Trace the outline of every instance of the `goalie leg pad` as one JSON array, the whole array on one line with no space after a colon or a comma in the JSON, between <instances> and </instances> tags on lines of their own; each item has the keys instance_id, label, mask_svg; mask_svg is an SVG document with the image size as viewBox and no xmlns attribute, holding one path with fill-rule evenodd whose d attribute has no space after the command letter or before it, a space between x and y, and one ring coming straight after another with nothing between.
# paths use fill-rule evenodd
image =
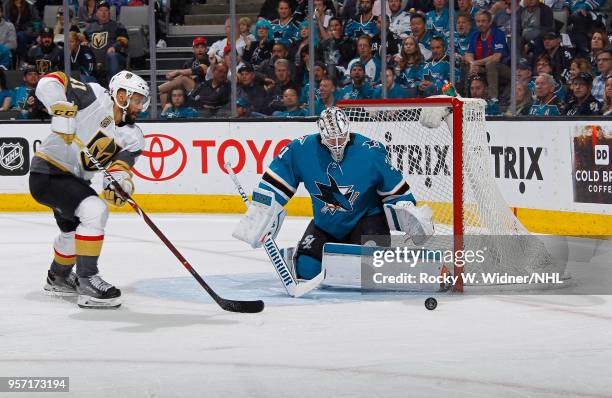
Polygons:
<instances>
[{"instance_id":1,"label":"goalie leg pad","mask_svg":"<svg viewBox=\"0 0 612 398\"><path fill-rule=\"evenodd\" d=\"M277 236L286 215L286 211L281 204L276 201L273 193L258 187L254 189L251 203L246 213L233 231L232 236L247 243L254 248L260 247L267 236L271 235L273 239Z\"/></svg>"},{"instance_id":2,"label":"goalie leg pad","mask_svg":"<svg viewBox=\"0 0 612 398\"><path fill-rule=\"evenodd\" d=\"M396 204L385 204L384 209L390 229L397 231L405 232L407 236L411 238L416 245L420 245L427 241L434 232L434 225L432 219L433 212L429 207L425 205L417 207L411 202L399 202Z\"/></svg>"}]
</instances>

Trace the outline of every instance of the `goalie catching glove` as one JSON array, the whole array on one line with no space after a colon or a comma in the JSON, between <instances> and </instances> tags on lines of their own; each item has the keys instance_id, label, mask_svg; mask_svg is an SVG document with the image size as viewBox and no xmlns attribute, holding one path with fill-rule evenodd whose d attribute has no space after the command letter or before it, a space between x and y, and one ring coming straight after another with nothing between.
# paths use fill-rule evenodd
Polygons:
<instances>
[{"instance_id":1,"label":"goalie catching glove","mask_svg":"<svg viewBox=\"0 0 612 398\"><path fill-rule=\"evenodd\" d=\"M444 120L452 132L452 116L448 117L451 115L451 108L448 106L433 106L431 107L423 107L420 112L419 120L420 124L426 127L431 128L438 128ZM431 96L427 98L450 98L449 96L441 95L436 96Z\"/></svg>"},{"instance_id":2,"label":"goalie catching glove","mask_svg":"<svg viewBox=\"0 0 612 398\"><path fill-rule=\"evenodd\" d=\"M400 201L395 204L385 204L384 209L388 224L391 230L400 231L405 232L407 237L411 238L415 245L420 245L426 242L434 232L434 225L432 219L433 211L426 205L416 207L411 201Z\"/></svg>"},{"instance_id":3,"label":"goalie catching glove","mask_svg":"<svg viewBox=\"0 0 612 398\"><path fill-rule=\"evenodd\" d=\"M274 239L277 235L287 213L281 204L276 201L272 192L259 188L255 188L252 195L252 200L247 211L233 232L232 236L251 245L251 247L256 248L261 247L264 240L270 234Z\"/></svg>"},{"instance_id":4,"label":"goalie catching glove","mask_svg":"<svg viewBox=\"0 0 612 398\"><path fill-rule=\"evenodd\" d=\"M134 191L134 184L132 180L132 174L129 167L125 162L119 161L114 161L109 168L110 175L116 180L119 185L128 196L132 195ZM102 195L105 201L114 206L118 207L122 207L125 203L126 198L122 197L120 193L116 191L115 186L109 178L104 177L103 184L103 191Z\"/></svg>"}]
</instances>

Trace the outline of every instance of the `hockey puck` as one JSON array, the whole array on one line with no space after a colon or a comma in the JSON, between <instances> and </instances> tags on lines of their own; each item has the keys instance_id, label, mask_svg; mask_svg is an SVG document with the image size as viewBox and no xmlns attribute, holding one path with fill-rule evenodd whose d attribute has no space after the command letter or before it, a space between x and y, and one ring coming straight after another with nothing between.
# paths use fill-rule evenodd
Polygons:
<instances>
[{"instance_id":1,"label":"hockey puck","mask_svg":"<svg viewBox=\"0 0 612 398\"><path fill-rule=\"evenodd\" d=\"M426 309L431 310L432 310L436 309L437 305L437 301L435 298L431 297L430 297L426 299L424 304L425 304Z\"/></svg>"}]
</instances>

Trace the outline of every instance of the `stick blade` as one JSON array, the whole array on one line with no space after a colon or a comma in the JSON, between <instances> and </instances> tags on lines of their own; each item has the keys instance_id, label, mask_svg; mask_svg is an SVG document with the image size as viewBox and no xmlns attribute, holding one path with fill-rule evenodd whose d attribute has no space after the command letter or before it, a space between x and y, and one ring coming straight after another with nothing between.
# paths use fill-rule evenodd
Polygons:
<instances>
[{"instance_id":1,"label":"stick blade","mask_svg":"<svg viewBox=\"0 0 612 398\"><path fill-rule=\"evenodd\" d=\"M232 300L222 299L219 303L222 309L230 312L247 313L258 313L263 311L264 307L264 303L262 300L248 301Z\"/></svg>"}]
</instances>

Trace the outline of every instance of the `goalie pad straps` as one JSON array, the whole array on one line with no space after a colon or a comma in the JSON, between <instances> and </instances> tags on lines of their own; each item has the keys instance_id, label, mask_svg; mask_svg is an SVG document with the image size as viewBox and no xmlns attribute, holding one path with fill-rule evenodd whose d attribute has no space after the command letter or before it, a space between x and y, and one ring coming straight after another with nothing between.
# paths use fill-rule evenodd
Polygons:
<instances>
[{"instance_id":1,"label":"goalie pad straps","mask_svg":"<svg viewBox=\"0 0 612 398\"><path fill-rule=\"evenodd\" d=\"M59 134L66 143L66 144L70 145L76 131L76 118L78 107L70 102L62 101L58 101L50 106L50 109L52 117L51 122L51 130L55 133Z\"/></svg>"},{"instance_id":2,"label":"goalie pad straps","mask_svg":"<svg viewBox=\"0 0 612 398\"><path fill-rule=\"evenodd\" d=\"M240 221L233 232L232 236L247 243L254 248L261 247L263 241L269 233L274 238L276 237L287 213L281 204L276 201L272 192L259 188L255 188L252 195L252 201L246 213Z\"/></svg>"},{"instance_id":3,"label":"goalie pad straps","mask_svg":"<svg viewBox=\"0 0 612 398\"><path fill-rule=\"evenodd\" d=\"M412 202L399 202L396 204L386 204L383 206L388 224L391 230L405 232L407 236L411 238L416 245L424 243L434 232L434 225L432 219L433 212L428 206L424 205L420 207L416 207Z\"/></svg>"}]
</instances>

